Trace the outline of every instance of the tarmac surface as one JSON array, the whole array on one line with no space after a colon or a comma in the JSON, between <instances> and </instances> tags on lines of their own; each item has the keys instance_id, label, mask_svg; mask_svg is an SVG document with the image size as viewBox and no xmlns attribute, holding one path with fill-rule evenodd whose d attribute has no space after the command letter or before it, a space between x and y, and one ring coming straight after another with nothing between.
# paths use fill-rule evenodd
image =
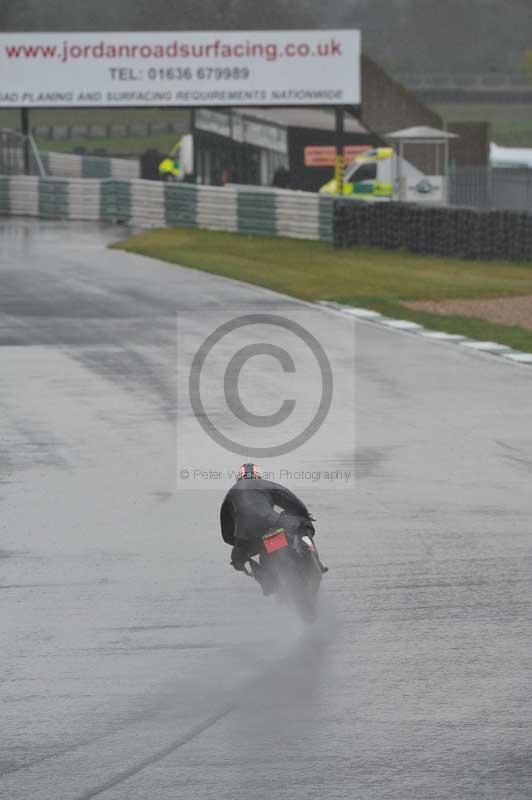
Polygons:
<instances>
[{"instance_id":1,"label":"tarmac surface","mask_svg":"<svg viewBox=\"0 0 532 800\"><path fill-rule=\"evenodd\" d=\"M207 800L391 799L519 800L532 797L531 546L532 478L532 369L352 319L253 287L105 248L121 234L113 228L11 219L0 223L0 698L0 796L9 800ZM229 552L218 531L218 508L229 479L178 480L177 473L224 461L180 394L192 353L228 315L267 313L299 320L325 348L335 379L335 398L326 424L305 446L304 465L319 471L354 468L357 482L342 486L311 478L287 481L316 514L321 555L331 568L324 580L320 622L307 629L286 609L228 566ZM258 355L240 374L244 394L257 387L255 412L273 411L284 371ZM237 430L211 384L209 413L218 408L217 423ZM317 394L310 365L297 379L300 395ZM348 388L356 324L356 404ZM308 410L301 401L290 423L295 429ZM232 467L246 459L226 452L225 464ZM356 452L349 420L355 411Z\"/></svg>"}]
</instances>

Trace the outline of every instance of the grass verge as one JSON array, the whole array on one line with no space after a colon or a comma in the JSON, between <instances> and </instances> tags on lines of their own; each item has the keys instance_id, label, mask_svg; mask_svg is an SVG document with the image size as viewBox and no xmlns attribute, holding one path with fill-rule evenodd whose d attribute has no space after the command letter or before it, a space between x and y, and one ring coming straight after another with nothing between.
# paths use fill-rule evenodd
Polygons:
<instances>
[{"instance_id":1,"label":"grass verge","mask_svg":"<svg viewBox=\"0 0 532 800\"><path fill-rule=\"evenodd\" d=\"M376 310L389 316L415 321L431 329L463 334L474 339L497 341L518 349L532 352L532 331L516 326L503 325L464 316L442 316L406 308L401 302L408 300L440 300L454 298L481 298L532 295L532 264L513 264L502 262L479 262L414 255L406 252L361 248L335 250L328 244L280 238L252 236L187 229L162 229L135 235L113 247L269 288L305 300L331 300Z\"/></svg>"},{"instance_id":2,"label":"grass verge","mask_svg":"<svg viewBox=\"0 0 532 800\"><path fill-rule=\"evenodd\" d=\"M500 103L487 102L474 104L466 103L431 104L432 108L440 114L446 122L471 121L487 121L491 123L491 140L502 146L515 147L532 147L532 116L530 103Z\"/></svg>"},{"instance_id":3,"label":"grass verge","mask_svg":"<svg viewBox=\"0 0 532 800\"><path fill-rule=\"evenodd\" d=\"M46 152L72 153L75 148L82 147L86 149L86 155L92 156L95 150L105 150L108 156L138 156L150 149L158 150L162 153L168 153L180 137L179 133L162 133L148 136L108 137L79 138L58 140L40 139L36 141L39 150Z\"/></svg>"}]
</instances>

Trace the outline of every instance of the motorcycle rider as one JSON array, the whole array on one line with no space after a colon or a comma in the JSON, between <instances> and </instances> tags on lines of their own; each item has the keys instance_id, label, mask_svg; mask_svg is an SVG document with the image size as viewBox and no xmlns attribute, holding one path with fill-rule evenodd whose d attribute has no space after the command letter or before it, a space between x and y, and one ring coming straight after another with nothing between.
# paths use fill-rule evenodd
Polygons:
<instances>
[{"instance_id":1,"label":"motorcycle rider","mask_svg":"<svg viewBox=\"0 0 532 800\"><path fill-rule=\"evenodd\" d=\"M220 520L222 537L227 544L232 545L231 564L236 570L246 571L245 565L248 560L259 552L261 540L264 533L280 528L312 537L315 535L314 520L304 503L289 490L277 483L263 479L257 464L245 463L239 469L237 480L223 500L220 511ZM250 561L253 574L261 585L264 594L271 594L275 589L274 578L263 563ZM321 570L326 573L327 569L320 561ZM282 509L282 512L275 511L275 506Z\"/></svg>"}]
</instances>

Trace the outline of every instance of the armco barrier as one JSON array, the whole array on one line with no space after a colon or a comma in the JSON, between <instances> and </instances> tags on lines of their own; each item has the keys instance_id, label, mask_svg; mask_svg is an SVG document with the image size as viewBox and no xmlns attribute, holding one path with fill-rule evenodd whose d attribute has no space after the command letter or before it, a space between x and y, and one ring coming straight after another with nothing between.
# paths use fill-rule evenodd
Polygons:
<instances>
[{"instance_id":1,"label":"armco barrier","mask_svg":"<svg viewBox=\"0 0 532 800\"><path fill-rule=\"evenodd\" d=\"M482 211L471 209L428 207L398 203L364 203L354 200L335 200L334 205L333 234L334 244L339 247L349 247L358 245L388 248L404 248L415 253L489 260L497 259L508 261L532 261L532 214L512 211Z\"/></svg>"},{"instance_id":2,"label":"armco barrier","mask_svg":"<svg viewBox=\"0 0 532 800\"><path fill-rule=\"evenodd\" d=\"M248 234L258 234L327 241L332 242L333 199L314 194L284 190L237 186L217 187L150 181L138 179L45 178L15 175L0 178L0 213L40 217L52 219L100 220L115 223L122 223L141 229L156 227L191 227Z\"/></svg>"}]
</instances>

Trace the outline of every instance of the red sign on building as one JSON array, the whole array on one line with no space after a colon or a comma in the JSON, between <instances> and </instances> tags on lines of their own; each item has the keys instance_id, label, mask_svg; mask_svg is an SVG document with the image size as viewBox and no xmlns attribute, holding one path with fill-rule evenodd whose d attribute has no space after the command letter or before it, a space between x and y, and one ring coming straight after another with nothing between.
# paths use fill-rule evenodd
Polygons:
<instances>
[{"instance_id":1,"label":"red sign on building","mask_svg":"<svg viewBox=\"0 0 532 800\"><path fill-rule=\"evenodd\" d=\"M308 167L313 167L334 166L337 152L336 147L332 146L306 146L304 150L304 164Z\"/></svg>"},{"instance_id":2,"label":"red sign on building","mask_svg":"<svg viewBox=\"0 0 532 800\"><path fill-rule=\"evenodd\" d=\"M304 164L308 167L334 167L338 149L334 146L306 146L304 150ZM362 153L373 148L371 145L348 145L343 147L343 154L347 163L351 162Z\"/></svg>"}]
</instances>

